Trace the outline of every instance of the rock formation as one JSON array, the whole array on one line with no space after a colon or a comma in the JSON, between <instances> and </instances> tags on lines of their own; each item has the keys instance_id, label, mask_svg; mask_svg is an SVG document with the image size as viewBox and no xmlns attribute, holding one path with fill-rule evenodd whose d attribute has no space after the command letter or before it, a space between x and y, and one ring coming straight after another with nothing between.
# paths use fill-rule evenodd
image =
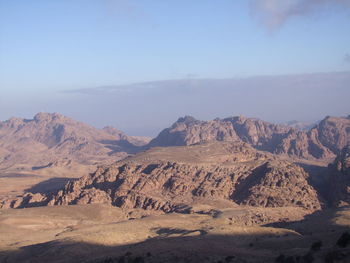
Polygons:
<instances>
[{"instance_id":1,"label":"rock formation","mask_svg":"<svg viewBox=\"0 0 350 263\"><path fill-rule=\"evenodd\" d=\"M319 210L320 204L316 192L307 182L307 175L301 167L279 159L270 154L257 151L247 144L240 142L218 142L192 146L165 148L157 148L105 167L100 167L95 173L87 175L76 181L69 182L66 187L48 200L49 205L101 203L109 203L119 207L161 210L166 212L177 211L183 211L184 207L190 207L194 203L204 203L215 200L224 200L236 204L266 207L276 207L291 206L302 207L310 211Z\"/></svg>"},{"instance_id":2,"label":"rock formation","mask_svg":"<svg viewBox=\"0 0 350 263\"><path fill-rule=\"evenodd\" d=\"M169 128L165 129L154 139L149 144L149 146L169 146L190 145L198 143L213 141L242 141L250 144L257 149L270 152L276 154L281 154L288 155L292 157L328 162L334 159L344 146L350 143L350 118L343 118L327 117L309 131L303 131L288 126L272 124L258 119L246 118L241 116L222 119L217 119L210 121L200 121L189 116L179 119Z\"/></svg>"},{"instance_id":3,"label":"rock formation","mask_svg":"<svg viewBox=\"0 0 350 263\"><path fill-rule=\"evenodd\" d=\"M329 196L332 204L337 205L350 205L350 146L344 147L341 153L337 157L333 164L329 168L330 172L329 183L330 186L329 191Z\"/></svg>"}]
</instances>

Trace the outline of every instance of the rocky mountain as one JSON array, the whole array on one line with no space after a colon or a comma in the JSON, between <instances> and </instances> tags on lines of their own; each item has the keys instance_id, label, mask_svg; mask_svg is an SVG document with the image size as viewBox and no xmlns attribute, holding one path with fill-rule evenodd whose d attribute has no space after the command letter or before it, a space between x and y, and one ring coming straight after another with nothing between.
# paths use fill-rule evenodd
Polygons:
<instances>
[{"instance_id":1,"label":"rocky mountain","mask_svg":"<svg viewBox=\"0 0 350 263\"><path fill-rule=\"evenodd\" d=\"M154 139L149 144L149 146L170 146L191 145L204 142L215 141L242 141L248 143L257 149L270 152L276 154L288 155L292 157L301 158L312 160L320 160L328 162L334 159L344 146L350 143L350 118L327 117L309 131L304 131L283 125L278 125L266 122L258 119L248 118L241 116L222 119L217 119L210 121L200 121L190 116L186 116L177 120L171 127L165 129Z\"/></svg>"},{"instance_id":2,"label":"rocky mountain","mask_svg":"<svg viewBox=\"0 0 350 263\"><path fill-rule=\"evenodd\" d=\"M6 121L0 123L0 168L6 169L6 168L18 165L30 165L34 167L44 166L59 159L68 158L83 163L92 163L100 161L113 160L117 160L127 156L131 147L135 152L135 145L133 144L136 140L138 145L142 145L141 141L128 136L121 132L117 134L110 132L111 128L102 130L98 129L56 113L39 113L31 119L12 118Z\"/></svg>"},{"instance_id":3,"label":"rocky mountain","mask_svg":"<svg viewBox=\"0 0 350 263\"><path fill-rule=\"evenodd\" d=\"M335 205L350 205L350 144L349 146L344 147L341 153L337 157L332 165L329 166L330 172L329 184L330 186L329 191L329 195L331 202Z\"/></svg>"},{"instance_id":4,"label":"rocky mountain","mask_svg":"<svg viewBox=\"0 0 350 263\"><path fill-rule=\"evenodd\" d=\"M99 167L95 173L86 175L78 180L69 182L63 189L53 196L28 195L19 200L12 201L10 207L20 207L42 205L59 205L105 203L124 208L139 208L155 210L161 210L165 212L190 212L193 205L225 202L230 205L244 205L266 207L301 207L310 212L319 209L321 205L314 188L308 184L308 175L301 167L267 153L258 151L247 144L242 142L214 142L199 145L176 147L155 148L118 162L112 165Z\"/></svg>"}]
</instances>

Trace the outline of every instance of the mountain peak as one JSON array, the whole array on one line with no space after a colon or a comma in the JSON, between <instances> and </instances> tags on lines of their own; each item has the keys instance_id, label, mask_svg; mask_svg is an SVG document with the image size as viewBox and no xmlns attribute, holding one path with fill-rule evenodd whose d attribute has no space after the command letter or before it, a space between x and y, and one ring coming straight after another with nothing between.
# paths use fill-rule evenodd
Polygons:
<instances>
[{"instance_id":1,"label":"mountain peak","mask_svg":"<svg viewBox=\"0 0 350 263\"><path fill-rule=\"evenodd\" d=\"M193 123L199 121L192 116L187 115L183 117L181 117L175 122L179 123L183 123L188 124Z\"/></svg>"},{"instance_id":2,"label":"mountain peak","mask_svg":"<svg viewBox=\"0 0 350 263\"><path fill-rule=\"evenodd\" d=\"M34 116L34 120L37 122L44 121L51 121L64 119L68 118L63 115L58 113L51 113L39 112L41 113L38 113Z\"/></svg>"}]
</instances>

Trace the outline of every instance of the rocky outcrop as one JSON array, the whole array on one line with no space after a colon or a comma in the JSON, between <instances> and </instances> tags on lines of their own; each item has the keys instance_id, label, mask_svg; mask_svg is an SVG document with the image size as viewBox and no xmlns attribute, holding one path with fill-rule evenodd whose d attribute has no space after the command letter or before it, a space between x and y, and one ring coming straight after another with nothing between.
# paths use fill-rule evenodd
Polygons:
<instances>
[{"instance_id":1,"label":"rocky outcrop","mask_svg":"<svg viewBox=\"0 0 350 263\"><path fill-rule=\"evenodd\" d=\"M46 205L48 202L48 197L42 194L38 193L32 194L34 193L27 193L22 196L17 197L13 198L8 198L0 199L0 209L13 208L24 208L42 206Z\"/></svg>"},{"instance_id":2,"label":"rocky outcrop","mask_svg":"<svg viewBox=\"0 0 350 263\"><path fill-rule=\"evenodd\" d=\"M149 146L167 146L190 145L212 141L242 141L250 144L257 149L272 152L270 153L288 155L294 157L312 160L321 160L328 162L335 158L344 146L350 143L350 118L343 118L327 117L309 131L303 131L288 126L272 124L258 119L246 118L241 116L222 119L217 119L210 121L201 121L197 120L192 117L187 116L180 119L169 128L165 129L154 139L150 142Z\"/></svg>"},{"instance_id":3,"label":"rocky outcrop","mask_svg":"<svg viewBox=\"0 0 350 263\"><path fill-rule=\"evenodd\" d=\"M216 200L225 200L237 204L266 207L276 207L291 206L302 207L311 211L319 209L320 205L316 192L307 182L308 175L298 166L282 160L278 160L271 155L259 152L244 143L229 142L221 143L217 143L183 147L165 148L157 148L109 166L99 168L95 173L87 175L76 181L69 182L58 194L52 197L48 204L53 205L85 204L92 203L109 203L119 207L161 210L166 212L179 211L184 205L189 206L195 202L206 202Z\"/></svg>"},{"instance_id":4,"label":"rocky outcrop","mask_svg":"<svg viewBox=\"0 0 350 263\"><path fill-rule=\"evenodd\" d=\"M329 196L331 201L333 205L350 205L350 146L345 146L342 151L337 157L333 164L329 166L330 173L329 184L330 185L329 192Z\"/></svg>"}]
</instances>

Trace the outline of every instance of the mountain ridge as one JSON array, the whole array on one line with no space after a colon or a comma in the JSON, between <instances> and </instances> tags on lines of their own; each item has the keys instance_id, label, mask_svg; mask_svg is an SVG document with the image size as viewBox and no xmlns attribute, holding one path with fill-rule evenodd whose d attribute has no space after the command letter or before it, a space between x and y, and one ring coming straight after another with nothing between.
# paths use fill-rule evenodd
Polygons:
<instances>
[{"instance_id":1,"label":"mountain ridge","mask_svg":"<svg viewBox=\"0 0 350 263\"><path fill-rule=\"evenodd\" d=\"M350 143L350 119L347 117L332 117L328 116L321 121L308 131L305 131L283 125L270 123L254 118L247 118L243 116L237 116L207 121L199 121L189 115L179 119L168 128L161 131L158 136L147 145L151 147L158 146L172 146L189 145L198 143L218 140L219 141L242 141L250 144L257 149L267 151L276 154L283 154L299 158L315 160L321 160L325 162L331 162L344 146Z\"/></svg>"}]
</instances>

